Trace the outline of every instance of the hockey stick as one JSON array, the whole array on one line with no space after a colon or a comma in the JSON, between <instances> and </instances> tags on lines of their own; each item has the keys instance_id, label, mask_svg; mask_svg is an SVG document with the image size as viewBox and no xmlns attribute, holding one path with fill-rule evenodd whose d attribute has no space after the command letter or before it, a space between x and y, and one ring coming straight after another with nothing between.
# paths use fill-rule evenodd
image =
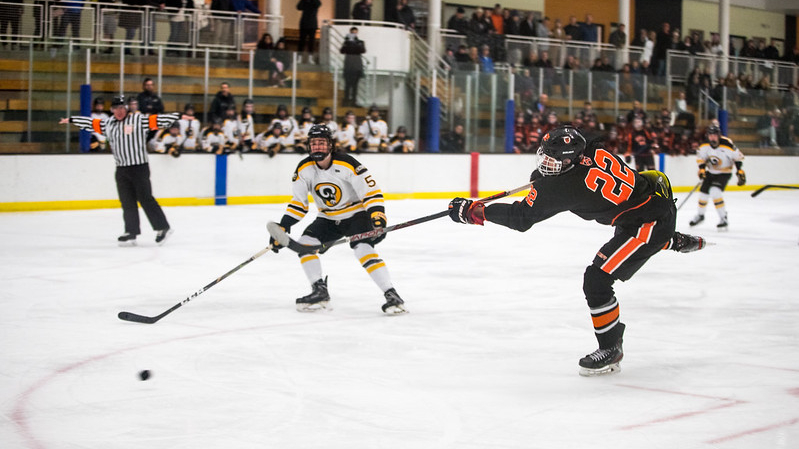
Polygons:
<instances>
[{"instance_id":1,"label":"hockey stick","mask_svg":"<svg viewBox=\"0 0 799 449\"><path fill-rule=\"evenodd\" d=\"M697 183L685 198L680 204L677 208L677 212L684 205L695 191L699 188L703 181L699 181L701 182Z\"/></svg>"},{"instance_id":2,"label":"hockey stick","mask_svg":"<svg viewBox=\"0 0 799 449\"><path fill-rule=\"evenodd\" d=\"M288 248L300 254L310 254L327 251L331 247L344 243L353 242L376 237L386 233L434 220L448 215L450 211L446 210L438 213L418 218L394 225L383 228L374 229L366 232L315 245L305 245L298 242L291 238L285 230L278 223L270 222L266 225L270 234L280 245ZM506 197L530 188L532 182L511 190L502 192L479 200L477 201L487 202Z\"/></svg>"},{"instance_id":3,"label":"hockey stick","mask_svg":"<svg viewBox=\"0 0 799 449\"><path fill-rule=\"evenodd\" d=\"M271 250L273 246L269 245L242 263L205 286L182 301L176 304L169 309L159 315L151 317L123 311L118 313L118 318L125 321L135 322L149 324L155 323L180 307L206 291L254 260Z\"/></svg>"},{"instance_id":4,"label":"hockey stick","mask_svg":"<svg viewBox=\"0 0 799 449\"><path fill-rule=\"evenodd\" d=\"M781 185L774 185L768 184L758 189L751 194L751 197L755 197L764 191L770 188L792 189L799 189L799 187L795 186Z\"/></svg>"}]
</instances>

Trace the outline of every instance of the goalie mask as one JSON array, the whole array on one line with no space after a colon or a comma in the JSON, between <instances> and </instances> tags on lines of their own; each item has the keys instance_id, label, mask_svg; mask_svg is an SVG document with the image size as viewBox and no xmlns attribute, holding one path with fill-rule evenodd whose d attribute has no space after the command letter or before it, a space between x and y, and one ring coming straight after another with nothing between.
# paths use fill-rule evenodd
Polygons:
<instances>
[{"instance_id":1,"label":"goalie mask","mask_svg":"<svg viewBox=\"0 0 799 449\"><path fill-rule=\"evenodd\" d=\"M578 130L570 126L566 126L551 130L542 138L542 142L537 152L539 159L538 169L543 176L555 176L564 173L572 168L581 158L586 146L586 140Z\"/></svg>"},{"instance_id":2,"label":"goalie mask","mask_svg":"<svg viewBox=\"0 0 799 449\"><path fill-rule=\"evenodd\" d=\"M310 155L311 159L317 162L324 160L329 155L332 153L332 145L333 137L329 128L323 124L314 124L308 132L308 143L310 151ZM319 139L324 139L324 144L320 145Z\"/></svg>"}]
</instances>

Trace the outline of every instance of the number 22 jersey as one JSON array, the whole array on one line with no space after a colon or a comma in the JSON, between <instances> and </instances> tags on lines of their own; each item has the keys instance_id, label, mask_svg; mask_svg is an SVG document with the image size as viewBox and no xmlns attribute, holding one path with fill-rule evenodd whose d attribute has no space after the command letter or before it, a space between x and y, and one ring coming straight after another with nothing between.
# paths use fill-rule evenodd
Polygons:
<instances>
[{"instance_id":1,"label":"number 22 jersey","mask_svg":"<svg viewBox=\"0 0 799 449\"><path fill-rule=\"evenodd\" d=\"M520 231L526 231L534 224L549 218L561 212L570 211L581 218L612 226L636 226L655 220L667 214L670 200L658 197L657 201L652 201L656 188L655 182L627 166L620 158L601 148L595 149L587 148L581 161L566 172L556 176L543 176L536 170L533 174L534 183L525 199L509 204L494 204L486 206L485 215L487 220Z\"/></svg>"}]
</instances>

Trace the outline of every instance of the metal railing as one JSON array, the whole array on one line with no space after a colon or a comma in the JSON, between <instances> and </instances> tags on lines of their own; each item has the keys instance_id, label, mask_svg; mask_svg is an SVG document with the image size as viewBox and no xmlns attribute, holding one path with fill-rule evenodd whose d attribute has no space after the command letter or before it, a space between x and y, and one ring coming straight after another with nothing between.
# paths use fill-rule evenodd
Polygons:
<instances>
[{"instance_id":1,"label":"metal railing","mask_svg":"<svg viewBox=\"0 0 799 449\"><path fill-rule=\"evenodd\" d=\"M0 35L0 42L14 44L22 40L36 40L35 44L48 49L61 47L70 41L81 45L94 44L93 48L115 48L125 44L138 47L148 52L160 46L167 47L170 51L199 50L207 47L230 50L239 50L257 42L263 33L269 31L275 39L283 33L283 17L279 16L240 12L213 11L203 2L202 7L193 9L163 8L148 6L126 6L119 2L86 2L72 4L56 0L27 0L23 2L0 1L3 11L18 11L17 27L12 26L12 32Z\"/></svg>"},{"instance_id":2,"label":"metal railing","mask_svg":"<svg viewBox=\"0 0 799 449\"><path fill-rule=\"evenodd\" d=\"M692 71L698 70L700 74L709 74L715 79L726 77L727 73L742 74L750 74L756 81L766 76L775 90L785 90L791 85L796 84L799 73L799 68L796 64L780 61L730 56L723 56L707 53L700 53L694 54L683 51L669 50L667 54L669 75L673 81L680 83L686 83L690 81L688 77Z\"/></svg>"},{"instance_id":3,"label":"metal railing","mask_svg":"<svg viewBox=\"0 0 799 449\"><path fill-rule=\"evenodd\" d=\"M375 70L369 67L376 67L376 62L362 55L360 55L361 62L364 68L364 75L365 83L359 81L356 96L356 101L358 104L367 105L374 103L376 97L377 83L377 75ZM336 81L335 84L337 89L343 72L345 56L339 52L329 51L327 57L327 64ZM323 31L322 35L329 39L329 45L323 45L322 48L334 48L339 49L344 45L345 37L337 29L331 26L332 22L326 21L323 24Z\"/></svg>"}]
</instances>

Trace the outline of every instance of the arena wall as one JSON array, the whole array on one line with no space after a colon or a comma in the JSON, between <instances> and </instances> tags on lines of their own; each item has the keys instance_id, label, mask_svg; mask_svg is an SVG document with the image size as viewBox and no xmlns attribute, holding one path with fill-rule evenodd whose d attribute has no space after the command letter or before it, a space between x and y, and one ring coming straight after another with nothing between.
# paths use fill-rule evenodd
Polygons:
<instances>
[{"instance_id":1,"label":"arena wall","mask_svg":"<svg viewBox=\"0 0 799 449\"><path fill-rule=\"evenodd\" d=\"M154 195L164 205L196 205L278 203L287 201L291 193L291 176L302 155L282 154L270 158L262 154L246 154L242 157L199 154L184 154L179 159L163 155L151 155L150 162ZM525 183L536 163L536 155L480 154L476 159L467 154L362 154L356 156L373 174L388 199L417 198L450 198L457 195L466 196L474 188L484 195L517 187ZM114 179L114 161L110 154L82 154L78 155L16 155L0 156L0 211L51 210L119 207ZM799 157L751 156L744 163L749 185L740 188L733 185L729 189L754 189L766 184L799 185ZM695 158L690 156L678 157L668 156L658 161L678 192L690 190L697 182ZM477 186L472 186L472 171L477 171Z\"/></svg>"}]
</instances>

